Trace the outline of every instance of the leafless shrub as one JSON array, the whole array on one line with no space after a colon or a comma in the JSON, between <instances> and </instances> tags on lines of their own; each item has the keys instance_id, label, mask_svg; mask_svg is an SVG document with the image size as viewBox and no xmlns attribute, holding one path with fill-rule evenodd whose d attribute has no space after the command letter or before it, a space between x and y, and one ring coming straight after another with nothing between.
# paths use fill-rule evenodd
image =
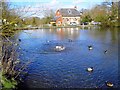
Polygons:
<instances>
[{"instance_id":1,"label":"leafless shrub","mask_svg":"<svg viewBox=\"0 0 120 90\"><path fill-rule=\"evenodd\" d=\"M28 63L22 64L21 65L19 58L18 60L17 48L15 44L15 42L9 41L11 40L7 38L7 39L4 40L2 47L2 56L1 61L2 75L6 77L7 79L12 80L10 79L19 80L20 76L19 78L19 75L22 74L23 70L26 69L27 65L31 64L30 63L30 61L26 62Z\"/></svg>"}]
</instances>

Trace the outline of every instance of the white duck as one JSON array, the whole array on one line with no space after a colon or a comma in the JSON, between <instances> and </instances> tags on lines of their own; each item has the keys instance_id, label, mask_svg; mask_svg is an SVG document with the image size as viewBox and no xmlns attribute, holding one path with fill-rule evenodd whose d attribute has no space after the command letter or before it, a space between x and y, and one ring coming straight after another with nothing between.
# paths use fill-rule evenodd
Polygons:
<instances>
[{"instance_id":1,"label":"white duck","mask_svg":"<svg viewBox=\"0 0 120 90\"><path fill-rule=\"evenodd\" d=\"M89 72L92 72L93 71L93 67L91 67L87 68L88 73Z\"/></svg>"},{"instance_id":2,"label":"white duck","mask_svg":"<svg viewBox=\"0 0 120 90\"><path fill-rule=\"evenodd\" d=\"M54 49L56 50L54 51L61 51L65 50L65 46L61 45L56 45Z\"/></svg>"}]
</instances>

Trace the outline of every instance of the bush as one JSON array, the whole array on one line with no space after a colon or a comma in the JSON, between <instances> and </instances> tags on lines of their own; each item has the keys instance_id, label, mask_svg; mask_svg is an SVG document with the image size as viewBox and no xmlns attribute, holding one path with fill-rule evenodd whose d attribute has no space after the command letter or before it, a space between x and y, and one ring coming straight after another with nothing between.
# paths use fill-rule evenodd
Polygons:
<instances>
[{"instance_id":1,"label":"bush","mask_svg":"<svg viewBox=\"0 0 120 90\"><path fill-rule=\"evenodd\" d=\"M56 26L56 23L53 23L52 26Z\"/></svg>"}]
</instances>

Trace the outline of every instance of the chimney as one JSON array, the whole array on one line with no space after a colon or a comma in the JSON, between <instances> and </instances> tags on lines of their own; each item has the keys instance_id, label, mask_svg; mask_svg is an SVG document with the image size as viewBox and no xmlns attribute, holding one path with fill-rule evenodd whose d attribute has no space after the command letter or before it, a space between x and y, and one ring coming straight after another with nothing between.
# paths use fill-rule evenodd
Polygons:
<instances>
[{"instance_id":1,"label":"chimney","mask_svg":"<svg viewBox=\"0 0 120 90\"><path fill-rule=\"evenodd\" d=\"M74 9L77 9L77 6L74 6Z\"/></svg>"}]
</instances>

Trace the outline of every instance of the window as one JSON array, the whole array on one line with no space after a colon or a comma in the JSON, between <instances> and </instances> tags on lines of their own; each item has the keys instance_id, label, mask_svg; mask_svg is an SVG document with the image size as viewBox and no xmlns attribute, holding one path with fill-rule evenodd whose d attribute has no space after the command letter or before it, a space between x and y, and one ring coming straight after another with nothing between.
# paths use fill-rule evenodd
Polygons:
<instances>
[{"instance_id":1,"label":"window","mask_svg":"<svg viewBox=\"0 0 120 90\"><path fill-rule=\"evenodd\" d=\"M70 19L66 18L67 21L70 21L68 20Z\"/></svg>"},{"instance_id":2,"label":"window","mask_svg":"<svg viewBox=\"0 0 120 90\"><path fill-rule=\"evenodd\" d=\"M69 8L68 13L71 14L72 14L72 12Z\"/></svg>"},{"instance_id":3,"label":"window","mask_svg":"<svg viewBox=\"0 0 120 90\"><path fill-rule=\"evenodd\" d=\"M76 21L77 21L77 18L73 19Z\"/></svg>"},{"instance_id":4,"label":"window","mask_svg":"<svg viewBox=\"0 0 120 90\"><path fill-rule=\"evenodd\" d=\"M58 24L61 24L60 20L59 22L58 20Z\"/></svg>"}]
</instances>

